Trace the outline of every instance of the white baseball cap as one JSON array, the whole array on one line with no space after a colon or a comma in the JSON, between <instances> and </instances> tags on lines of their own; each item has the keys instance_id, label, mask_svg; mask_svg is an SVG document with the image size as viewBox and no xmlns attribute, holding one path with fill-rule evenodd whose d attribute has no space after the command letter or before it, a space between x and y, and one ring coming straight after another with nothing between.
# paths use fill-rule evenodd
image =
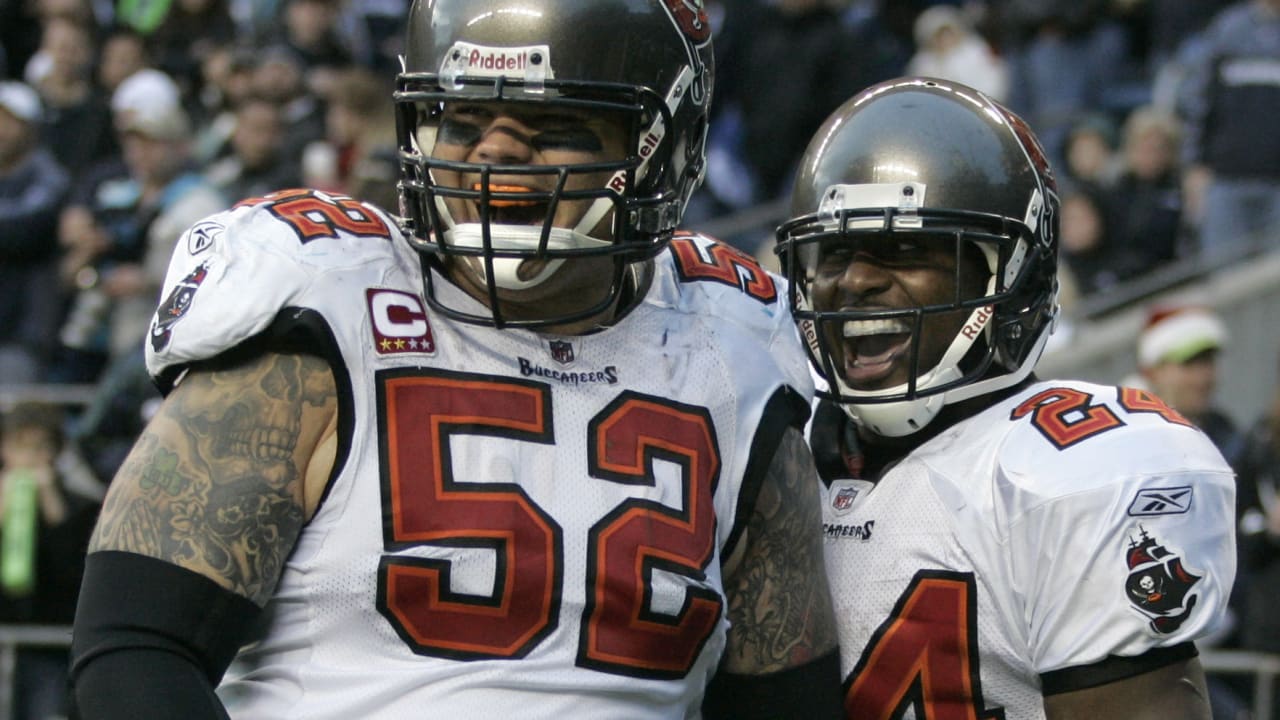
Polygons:
<instances>
[{"instance_id":1,"label":"white baseball cap","mask_svg":"<svg viewBox=\"0 0 1280 720\"><path fill-rule=\"evenodd\" d=\"M144 68L134 72L122 81L112 95L111 104L112 111L117 113L133 111L153 112L171 107L179 106L181 101L180 91L175 81L164 72L153 68Z\"/></svg>"},{"instance_id":2,"label":"white baseball cap","mask_svg":"<svg viewBox=\"0 0 1280 720\"><path fill-rule=\"evenodd\" d=\"M122 81L112 96L111 106L116 118L117 131L131 132L158 139L175 140L186 138L191 132L189 119L181 105L180 92L176 83L165 73L156 69L146 68L137 71Z\"/></svg>"},{"instance_id":3,"label":"white baseball cap","mask_svg":"<svg viewBox=\"0 0 1280 720\"><path fill-rule=\"evenodd\" d=\"M27 123L33 123L41 119L42 107L38 94L31 87L24 83L16 81L2 81L0 85L0 107L19 119Z\"/></svg>"}]
</instances>

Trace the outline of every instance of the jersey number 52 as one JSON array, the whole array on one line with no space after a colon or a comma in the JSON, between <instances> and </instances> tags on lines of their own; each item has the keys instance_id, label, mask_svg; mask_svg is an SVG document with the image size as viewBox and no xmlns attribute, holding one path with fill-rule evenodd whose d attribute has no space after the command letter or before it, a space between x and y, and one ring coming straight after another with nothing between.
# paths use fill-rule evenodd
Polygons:
<instances>
[{"instance_id":1,"label":"jersey number 52","mask_svg":"<svg viewBox=\"0 0 1280 720\"><path fill-rule=\"evenodd\" d=\"M705 588L705 570L714 556L716 522L712 502L720 461L711 419L704 409L624 391L588 424L588 473L601 481L641 486L655 484L651 463L656 456L683 466L683 497L679 509L640 499L625 500L589 529L586 577L564 577L562 527L516 483L462 481L452 476L450 436L475 435L542 444L554 444L550 388L545 384L498 377L416 370L379 373L384 512L384 546L392 552L417 546L491 548L496 559L492 594L485 596L451 591L449 560L386 554L379 565L378 608L412 650L418 654L462 660L524 658L559 625L562 585L584 581L586 602L581 621L576 664L612 674L654 678L679 678L691 669L724 610L720 595ZM650 579L655 570L688 578L684 604L674 616L649 610Z\"/></svg>"}]
</instances>

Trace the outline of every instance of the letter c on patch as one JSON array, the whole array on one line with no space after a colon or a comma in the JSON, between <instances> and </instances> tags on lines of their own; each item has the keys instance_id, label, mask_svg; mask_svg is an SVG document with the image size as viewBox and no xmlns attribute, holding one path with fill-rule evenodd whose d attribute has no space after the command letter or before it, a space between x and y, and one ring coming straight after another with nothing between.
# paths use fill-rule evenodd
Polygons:
<instances>
[{"instance_id":1,"label":"letter c on patch","mask_svg":"<svg viewBox=\"0 0 1280 720\"><path fill-rule=\"evenodd\" d=\"M398 338L420 337L426 334L429 328L422 306L417 299L410 295L394 292L383 291L370 295L370 309L373 322L378 332L387 337Z\"/></svg>"}]
</instances>

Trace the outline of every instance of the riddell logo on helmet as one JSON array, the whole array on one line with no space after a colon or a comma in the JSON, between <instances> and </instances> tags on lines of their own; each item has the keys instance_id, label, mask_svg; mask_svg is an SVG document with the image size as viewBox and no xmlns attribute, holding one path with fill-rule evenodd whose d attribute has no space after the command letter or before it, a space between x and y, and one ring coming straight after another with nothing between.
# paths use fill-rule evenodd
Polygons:
<instances>
[{"instance_id":1,"label":"riddell logo on helmet","mask_svg":"<svg viewBox=\"0 0 1280 720\"><path fill-rule=\"evenodd\" d=\"M646 160L650 157L657 146L665 135L661 132L649 131L641 138L638 151L640 156ZM617 172L610 180L607 185L612 190L618 193L623 193L626 188L626 180L625 175L621 172Z\"/></svg>"},{"instance_id":2,"label":"riddell logo on helmet","mask_svg":"<svg viewBox=\"0 0 1280 720\"><path fill-rule=\"evenodd\" d=\"M441 70L443 74L491 77L504 75L551 78L553 74L550 63L550 48L545 45L506 47L483 46L460 41L455 43L444 59Z\"/></svg>"},{"instance_id":3,"label":"riddell logo on helmet","mask_svg":"<svg viewBox=\"0 0 1280 720\"><path fill-rule=\"evenodd\" d=\"M513 54L509 54L497 49L482 50L477 48L472 50L468 58L468 67L472 69L478 69L498 71L523 70L528 66L529 54L526 50Z\"/></svg>"},{"instance_id":4,"label":"riddell logo on helmet","mask_svg":"<svg viewBox=\"0 0 1280 720\"><path fill-rule=\"evenodd\" d=\"M973 319L965 325L961 332L967 338L971 340L976 339L985 327L992 316L993 312L993 306L988 305L978 310Z\"/></svg>"}]
</instances>

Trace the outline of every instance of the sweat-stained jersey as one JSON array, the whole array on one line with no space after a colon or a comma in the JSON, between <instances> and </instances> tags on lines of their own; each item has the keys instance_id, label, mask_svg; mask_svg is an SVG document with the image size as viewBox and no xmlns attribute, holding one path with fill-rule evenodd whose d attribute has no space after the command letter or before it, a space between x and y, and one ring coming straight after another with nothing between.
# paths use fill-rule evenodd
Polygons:
<instances>
[{"instance_id":1,"label":"sweat-stained jersey","mask_svg":"<svg viewBox=\"0 0 1280 720\"><path fill-rule=\"evenodd\" d=\"M835 479L825 488L824 521L828 567L839 631L847 717L856 719L1045 718L1042 696L1098 683L1078 669L1114 656L1133 657L1155 650L1147 659L1166 663L1195 652L1189 642L1215 629L1223 615L1235 573L1233 473L1208 438L1148 392L1076 382L1042 381L941 432L883 474L879 480Z\"/></svg>"},{"instance_id":2,"label":"sweat-stained jersey","mask_svg":"<svg viewBox=\"0 0 1280 720\"><path fill-rule=\"evenodd\" d=\"M288 191L241 204L194 226L179 244L147 350L149 370L165 384L185 365L252 341L308 348L329 358L338 377L341 451L324 499L290 556L258 637L244 648L218 692L236 720L442 718L696 718L701 697L723 651L728 623L720 565L736 542L783 428L803 425L812 391L807 364L781 285L749 258L700 236L680 234L655 261L652 283L640 303L613 326L585 336L561 337L456 323L432 311L422 298L422 264L389 217L351 199L308 191ZM248 418L259 430L272 419Z\"/></svg>"}]
</instances>

